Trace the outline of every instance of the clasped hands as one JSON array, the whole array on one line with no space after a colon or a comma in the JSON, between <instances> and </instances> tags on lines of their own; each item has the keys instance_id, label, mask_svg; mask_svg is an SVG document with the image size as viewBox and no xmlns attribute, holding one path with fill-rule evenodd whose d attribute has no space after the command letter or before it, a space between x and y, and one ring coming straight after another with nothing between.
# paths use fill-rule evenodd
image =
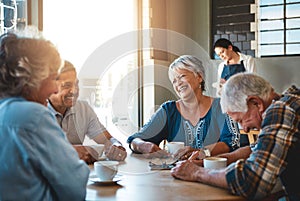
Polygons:
<instances>
[{"instance_id":1,"label":"clasped hands","mask_svg":"<svg viewBox=\"0 0 300 201\"><path fill-rule=\"evenodd\" d=\"M109 160L124 161L127 156L127 153L124 147L120 145L115 145L110 143L106 143L105 146L104 152L106 156ZM87 164L91 164L98 160L99 159L94 156L97 156L97 152L91 147L82 145L73 145L73 146L77 152L80 159L85 161Z\"/></svg>"}]
</instances>

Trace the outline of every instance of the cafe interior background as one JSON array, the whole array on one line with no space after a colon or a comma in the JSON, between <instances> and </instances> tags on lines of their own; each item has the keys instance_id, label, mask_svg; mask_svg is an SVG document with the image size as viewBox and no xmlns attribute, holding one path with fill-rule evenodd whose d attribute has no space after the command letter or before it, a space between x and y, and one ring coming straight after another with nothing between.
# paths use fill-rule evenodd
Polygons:
<instances>
[{"instance_id":1,"label":"cafe interior background","mask_svg":"<svg viewBox=\"0 0 300 201\"><path fill-rule=\"evenodd\" d=\"M213 43L220 37L229 39L245 53L255 57L258 73L272 83L277 92L282 92L292 84L300 86L300 0L294 0L149 0L0 0L0 18L1 34L12 29L22 29L29 25L33 25L43 32L44 36L56 45L64 59L71 61L76 66L80 83L80 98L89 102L96 112L100 120L116 138L125 140L127 136L138 130L150 117L160 104L167 100L177 99L176 95L168 78L168 66L177 57L183 54L192 54L198 56L204 61L207 75L207 95L215 96L216 92L212 85L217 79L217 67L220 61L213 52ZM86 144L92 143L88 138Z\"/></svg>"}]
</instances>

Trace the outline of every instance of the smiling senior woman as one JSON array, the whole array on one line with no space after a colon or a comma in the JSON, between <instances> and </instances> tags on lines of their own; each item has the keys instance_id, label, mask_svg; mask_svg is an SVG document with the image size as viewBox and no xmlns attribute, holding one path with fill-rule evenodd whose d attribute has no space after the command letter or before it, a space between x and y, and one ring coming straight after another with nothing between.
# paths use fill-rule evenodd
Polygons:
<instances>
[{"instance_id":1,"label":"smiling senior woman","mask_svg":"<svg viewBox=\"0 0 300 201\"><path fill-rule=\"evenodd\" d=\"M127 141L134 152L146 154L153 153L159 153L164 154L159 147L160 142L166 139L169 141L181 141L185 143L185 148L181 149L174 157L186 160L195 150L202 150L202 157L210 155L214 155L231 151L239 147L239 131L236 123L231 120L227 115L222 113L220 105L220 99L207 96L202 93L205 91L205 70L201 60L194 56L188 55L183 55L176 59L169 67L169 78L173 85L174 90L181 99L164 102L151 118L149 122L138 132L129 137Z\"/></svg>"},{"instance_id":2,"label":"smiling senior woman","mask_svg":"<svg viewBox=\"0 0 300 201\"><path fill-rule=\"evenodd\" d=\"M45 106L47 98L53 93L57 91L56 80L57 72L62 63L59 53L51 43L41 38L27 37L22 37L18 34L9 33L1 36L0 41L0 154L0 200L84 200L86 191L86 185L89 173L89 169L84 161L80 161L76 152L66 139L63 132L57 123L55 118Z\"/></svg>"}]
</instances>

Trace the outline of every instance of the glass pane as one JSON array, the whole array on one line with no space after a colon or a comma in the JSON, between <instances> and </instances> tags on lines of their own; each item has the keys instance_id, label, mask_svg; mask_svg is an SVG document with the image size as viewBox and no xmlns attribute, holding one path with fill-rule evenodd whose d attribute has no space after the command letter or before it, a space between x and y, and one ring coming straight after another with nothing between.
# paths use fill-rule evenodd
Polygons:
<instances>
[{"instance_id":1,"label":"glass pane","mask_svg":"<svg viewBox=\"0 0 300 201\"><path fill-rule=\"evenodd\" d=\"M8 31L14 29L20 29L24 28L26 24L27 14L27 1L25 0L19 0L15 1L9 0L2 0L4 1L0 1L0 11L1 15L0 24L0 34L6 33Z\"/></svg>"},{"instance_id":2,"label":"glass pane","mask_svg":"<svg viewBox=\"0 0 300 201\"><path fill-rule=\"evenodd\" d=\"M286 39L288 43L291 42L300 42L300 30L289 30L287 31L286 32Z\"/></svg>"},{"instance_id":3,"label":"glass pane","mask_svg":"<svg viewBox=\"0 0 300 201\"><path fill-rule=\"evenodd\" d=\"M284 0L260 0L260 5L262 5L260 6L265 5L280 4L283 3Z\"/></svg>"},{"instance_id":4,"label":"glass pane","mask_svg":"<svg viewBox=\"0 0 300 201\"><path fill-rule=\"evenodd\" d=\"M120 58L115 62L101 75L99 77L96 88L95 95L95 100L94 109L97 113L100 120L106 127L112 130L117 129L127 136L137 131L137 115L138 115L136 107L137 107L137 90L138 74L136 70L137 62L135 53Z\"/></svg>"},{"instance_id":5,"label":"glass pane","mask_svg":"<svg viewBox=\"0 0 300 201\"><path fill-rule=\"evenodd\" d=\"M286 28L289 28L287 29L292 28L300 28L300 18L298 19L287 19L286 22Z\"/></svg>"},{"instance_id":6,"label":"glass pane","mask_svg":"<svg viewBox=\"0 0 300 201\"><path fill-rule=\"evenodd\" d=\"M293 4L291 5L287 5L286 9L287 9L286 13L287 17L299 17L300 15L300 4Z\"/></svg>"},{"instance_id":7,"label":"glass pane","mask_svg":"<svg viewBox=\"0 0 300 201\"><path fill-rule=\"evenodd\" d=\"M260 24L260 30L267 30L282 29L284 28L284 25L283 20L275 20L273 21L262 21Z\"/></svg>"},{"instance_id":8,"label":"glass pane","mask_svg":"<svg viewBox=\"0 0 300 201\"><path fill-rule=\"evenodd\" d=\"M17 7L17 29L22 29L26 26L27 22L27 0L18 0L16 1Z\"/></svg>"},{"instance_id":9,"label":"glass pane","mask_svg":"<svg viewBox=\"0 0 300 201\"><path fill-rule=\"evenodd\" d=\"M261 56L279 55L283 55L284 51L283 45L262 45L260 48Z\"/></svg>"},{"instance_id":10,"label":"glass pane","mask_svg":"<svg viewBox=\"0 0 300 201\"><path fill-rule=\"evenodd\" d=\"M300 54L300 44L288 44L286 47L287 54Z\"/></svg>"},{"instance_id":11,"label":"glass pane","mask_svg":"<svg viewBox=\"0 0 300 201\"><path fill-rule=\"evenodd\" d=\"M136 23L135 0L122 1L118 0L101 1L97 0L87 0L78 2L73 0L43 0L43 18L44 36L55 44L58 48L62 57L72 62L75 66L77 70L80 83L80 99L85 100L92 106L101 122L114 137L121 139L130 134L137 130L137 116L138 112L137 103L137 90L138 88L136 68L137 70L137 50ZM93 143L89 139L85 139L85 143Z\"/></svg>"},{"instance_id":12,"label":"glass pane","mask_svg":"<svg viewBox=\"0 0 300 201\"><path fill-rule=\"evenodd\" d=\"M284 41L284 32L282 31L275 31L271 32L261 32L261 40L260 42L261 44L266 43L283 43Z\"/></svg>"},{"instance_id":13,"label":"glass pane","mask_svg":"<svg viewBox=\"0 0 300 201\"><path fill-rule=\"evenodd\" d=\"M299 2L300 4L300 1L298 0L286 0L286 3L292 3Z\"/></svg>"},{"instance_id":14,"label":"glass pane","mask_svg":"<svg viewBox=\"0 0 300 201\"><path fill-rule=\"evenodd\" d=\"M261 7L260 10L260 18L263 19L274 19L283 18L284 15L283 14L284 9L283 8L285 7L281 6L271 6L269 7ZM276 13L276 15L273 14Z\"/></svg>"}]
</instances>

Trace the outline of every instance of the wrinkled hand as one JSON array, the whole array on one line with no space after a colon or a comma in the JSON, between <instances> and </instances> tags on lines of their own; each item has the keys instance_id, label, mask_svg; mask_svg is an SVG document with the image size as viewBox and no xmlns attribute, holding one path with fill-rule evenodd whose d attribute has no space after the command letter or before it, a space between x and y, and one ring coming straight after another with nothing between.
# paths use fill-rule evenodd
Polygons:
<instances>
[{"instance_id":1,"label":"wrinkled hand","mask_svg":"<svg viewBox=\"0 0 300 201\"><path fill-rule=\"evenodd\" d=\"M185 147L180 149L174 154L174 158L177 158L179 160L186 160L192 155L193 151L196 151L196 149L189 146L185 146Z\"/></svg>"},{"instance_id":2,"label":"wrinkled hand","mask_svg":"<svg viewBox=\"0 0 300 201\"><path fill-rule=\"evenodd\" d=\"M108 159L113 160L120 161L124 161L127 156L127 154L126 150L123 146L119 146L113 145L110 143L109 143L105 145L105 154Z\"/></svg>"},{"instance_id":3,"label":"wrinkled hand","mask_svg":"<svg viewBox=\"0 0 300 201\"><path fill-rule=\"evenodd\" d=\"M166 158L171 157L171 154L170 154L164 150L161 149L155 152L144 154L143 154L145 158Z\"/></svg>"},{"instance_id":4,"label":"wrinkled hand","mask_svg":"<svg viewBox=\"0 0 300 201\"><path fill-rule=\"evenodd\" d=\"M142 142L138 144L138 151L143 154L147 158L160 158L169 156L170 154L163 150L157 145L153 143L149 142Z\"/></svg>"},{"instance_id":5,"label":"wrinkled hand","mask_svg":"<svg viewBox=\"0 0 300 201\"><path fill-rule=\"evenodd\" d=\"M87 164L91 164L97 160L97 158L95 156L99 155L98 154L95 150L90 147L81 145L73 145L73 146L77 152L80 159L85 161Z\"/></svg>"},{"instance_id":6,"label":"wrinkled hand","mask_svg":"<svg viewBox=\"0 0 300 201\"><path fill-rule=\"evenodd\" d=\"M141 142L143 143L139 143L138 146L138 150L139 152L144 154L157 152L157 151L161 150L156 144L149 142Z\"/></svg>"},{"instance_id":7,"label":"wrinkled hand","mask_svg":"<svg viewBox=\"0 0 300 201\"><path fill-rule=\"evenodd\" d=\"M197 177L198 171L200 167L191 161L190 160L187 160L183 161L177 162L175 167L171 169L171 175L175 178L188 181L197 181Z\"/></svg>"},{"instance_id":8,"label":"wrinkled hand","mask_svg":"<svg viewBox=\"0 0 300 201\"><path fill-rule=\"evenodd\" d=\"M198 166L202 166L203 168L203 160L205 157L205 153L203 151L199 150L197 151L193 151L191 155L188 159L189 160L198 165Z\"/></svg>"}]
</instances>

